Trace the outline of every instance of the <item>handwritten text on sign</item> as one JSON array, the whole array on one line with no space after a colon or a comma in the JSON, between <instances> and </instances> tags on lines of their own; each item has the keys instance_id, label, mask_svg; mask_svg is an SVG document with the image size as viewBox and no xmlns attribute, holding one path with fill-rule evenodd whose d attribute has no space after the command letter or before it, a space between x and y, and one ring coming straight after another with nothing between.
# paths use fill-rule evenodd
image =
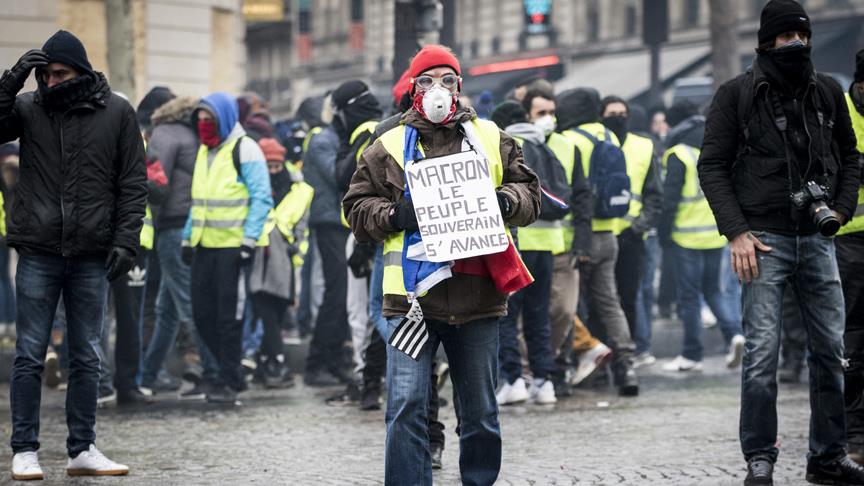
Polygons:
<instances>
[{"instance_id":1,"label":"handwritten text on sign","mask_svg":"<svg viewBox=\"0 0 864 486\"><path fill-rule=\"evenodd\" d=\"M441 262L501 252L509 245L490 172L489 164L474 151L470 151L441 157L420 160L409 165L406 174L426 254L429 261Z\"/></svg>"}]
</instances>

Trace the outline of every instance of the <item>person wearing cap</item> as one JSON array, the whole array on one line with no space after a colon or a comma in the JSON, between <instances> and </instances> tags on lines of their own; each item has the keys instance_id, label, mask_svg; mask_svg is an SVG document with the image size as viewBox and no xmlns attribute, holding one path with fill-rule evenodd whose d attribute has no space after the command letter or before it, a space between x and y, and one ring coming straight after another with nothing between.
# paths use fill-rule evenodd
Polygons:
<instances>
[{"instance_id":1,"label":"person wearing cap","mask_svg":"<svg viewBox=\"0 0 864 486\"><path fill-rule=\"evenodd\" d=\"M848 443L851 457L859 463L864 464L864 183L859 187L857 205L853 218L838 233L835 244L846 309L845 350L849 366L845 372L845 388ZM857 152L864 154L864 49L857 52L854 79L845 96L847 106L857 140Z\"/></svg>"},{"instance_id":2,"label":"person wearing cap","mask_svg":"<svg viewBox=\"0 0 864 486\"><path fill-rule=\"evenodd\" d=\"M108 284L132 269L138 249L147 196L144 148L134 109L127 101L112 92L103 74L93 71L82 43L73 34L61 30L48 39L41 49L28 50L0 79L0 144L20 138L20 178L6 240L20 255L16 276L17 300L17 339L10 398L12 419L13 479L43 479L37 456L42 373L54 315L62 292L66 308L70 363L66 413L69 432L67 446L69 475L116 475L128 473L128 467L109 460L95 447L95 428L100 361L97 351L105 315ZM18 95L34 69L38 90Z\"/></svg>"},{"instance_id":3,"label":"person wearing cap","mask_svg":"<svg viewBox=\"0 0 864 486\"><path fill-rule=\"evenodd\" d=\"M406 151L420 165L423 160L473 149L489 163L504 224L525 227L537 218L541 202L538 178L523 165L521 152L514 140L489 121L479 120L473 110L459 107L456 102L461 87L460 64L448 47L430 44L419 51L411 62L413 107L402 115L400 125L385 133L363 153L342 206L358 242L384 242L383 315L388 319L387 372L388 397L386 418L385 485L432 484L432 467L429 449L427 410L433 354L441 342L447 354L459 410L460 426L460 471L463 484L490 485L496 481L501 463L501 437L495 396L497 369L498 319L506 314L508 292L518 290L533 281L511 243L505 252L454 261L452 268L446 263L423 262L406 256L407 241L415 241L420 235L414 207L405 186ZM410 325L428 339L423 346L410 348L393 336ZM442 279L412 299L417 282L433 268Z\"/></svg>"},{"instance_id":4,"label":"person wearing cap","mask_svg":"<svg viewBox=\"0 0 864 486\"><path fill-rule=\"evenodd\" d=\"M187 265L191 264L191 290L193 317L196 327L208 349L218 363L219 371L214 383L207 384L206 399L211 402L233 404L246 386L241 370L242 346L242 316L236 311L243 308L245 296L239 293L238 284L243 269L248 269L253 260L256 246L267 246L268 238L264 230L273 202L265 158L258 144L248 137L240 124L236 99L224 92L215 92L204 98L193 113L201 143L196 160L191 186L192 203L183 232L182 258Z\"/></svg>"},{"instance_id":5,"label":"person wearing cap","mask_svg":"<svg viewBox=\"0 0 864 486\"><path fill-rule=\"evenodd\" d=\"M740 444L749 470L744 484L773 484L773 467L777 459L777 369L783 292L790 283L798 296L808 340L810 377L811 418L807 481L826 484L864 484L864 469L848 457L844 400L844 299L832 235L855 214L860 175L856 140L842 88L829 76L815 72L811 58L811 20L801 5L792 0L771 0L762 9L755 60L749 71L722 85L714 97L707 118L703 146L698 163L699 181L715 217L719 232L731 242L731 265L742 283L743 325L746 342L743 359L740 429Z\"/></svg>"}]
</instances>

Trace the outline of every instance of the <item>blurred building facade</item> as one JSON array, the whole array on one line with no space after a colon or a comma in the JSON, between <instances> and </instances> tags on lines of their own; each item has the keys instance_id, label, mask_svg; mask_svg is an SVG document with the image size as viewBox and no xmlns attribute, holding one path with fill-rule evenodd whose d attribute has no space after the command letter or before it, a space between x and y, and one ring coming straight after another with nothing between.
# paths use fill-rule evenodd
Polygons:
<instances>
[{"instance_id":1,"label":"blurred building facade","mask_svg":"<svg viewBox=\"0 0 864 486\"><path fill-rule=\"evenodd\" d=\"M153 86L166 85L179 94L202 96L214 90L241 91L246 82L245 22L242 8L243 0L132 0L134 40L135 93L126 93L134 103ZM0 14L0 66L8 70L26 50L39 47L58 29L68 30L80 38L85 46L94 69L108 73L107 59L106 4L104 0L3 0ZM31 78L29 88L36 87Z\"/></svg>"},{"instance_id":2,"label":"blurred building facade","mask_svg":"<svg viewBox=\"0 0 864 486\"><path fill-rule=\"evenodd\" d=\"M628 97L638 96L649 88L649 54L642 40L643 20L643 0L441 0L443 25L439 39L452 47L462 63L466 90L471 95L489 88L499 99L509 84L534 73L557 81L559 87L589 86ZM382 99L388 99L393 77L395 4L400 0L247 0L245 5L279 3L278 18L247 18L248 88L264 95L276 114L286 114L307 96L322 94L347 79L358 78L367 81ZM661 60L661 77L667 85L675 77L710 74L709 13L708 0L668 0L669 40L664 45ZM837 41L837 31L858 43L864 11L864 0L804 0L804 4L815 23L821 22L824 28L813 30L832 33L831 40L816 38L816 47ZM753 51L760 12L766 0L737 0L742 61ZM852 56L834 63L843 62L851 74Z\"/></svg>"}]
</instances>

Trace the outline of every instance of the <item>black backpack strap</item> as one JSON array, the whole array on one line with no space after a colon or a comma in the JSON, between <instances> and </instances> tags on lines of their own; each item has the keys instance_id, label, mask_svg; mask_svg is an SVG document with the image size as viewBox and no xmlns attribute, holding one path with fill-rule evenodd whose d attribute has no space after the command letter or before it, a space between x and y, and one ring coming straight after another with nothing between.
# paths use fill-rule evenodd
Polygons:
<instances>
[{"instance_id":1,"label":"black backpack strap","mask_svg":"<svg viewBox=\"0 0 864 486\"><path fill-rule=\"evenodd\" d=\"M234 146L232 152L232 159L234 167L237 173L238 177L241 176L241 165L240 152L241 144L245 138L249 138L245 136L241 136L237 141Z\"/></svg>"},{"instance_id":2,"label":"black backpack strap","mask_svg":"<svg viewBox=\"0 0 864 486\"><path fill-rule=\"evenodd\" d=\"M575 126L572 130L584 136L596 146L599 142L599 140L595 137L586 131L580 128L576 127Z\"/></svg>"}]
</instances>

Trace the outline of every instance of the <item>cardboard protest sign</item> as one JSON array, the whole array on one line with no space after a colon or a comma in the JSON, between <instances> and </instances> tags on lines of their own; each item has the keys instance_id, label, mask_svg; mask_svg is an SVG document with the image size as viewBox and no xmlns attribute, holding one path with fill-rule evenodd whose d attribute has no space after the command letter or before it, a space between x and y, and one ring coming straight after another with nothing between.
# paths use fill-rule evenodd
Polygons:
<instances>
[{"instance_id":1,"label":"cardboard protest sign","mask_svg":"<svg viewBox=\"0 0 864 486\"><path fill-rule=\"evenodd\" d=\"M509 242L497 200L489 166L486 160L473 151L469 151L441 157L420 160L407 166L406 175L426 255L429 261L442 262L501 252L508 248Z\"/></svg>"}]
</instances>

